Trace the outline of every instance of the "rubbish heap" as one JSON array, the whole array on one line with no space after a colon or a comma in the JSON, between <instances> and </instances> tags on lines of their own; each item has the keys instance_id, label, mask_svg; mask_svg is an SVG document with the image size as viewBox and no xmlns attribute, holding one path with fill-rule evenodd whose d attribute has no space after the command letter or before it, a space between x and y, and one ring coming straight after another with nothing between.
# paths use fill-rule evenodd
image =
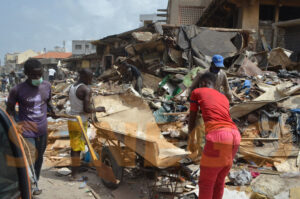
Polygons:
<instances>
[{"instance_id":1,"label":"rubbish heap","mask_svg":"<svg viewBox=\"0 0 300 199\"><path fill-rule=\"evenodd\" d=\"M253 182L266 175L278 175L291 172L299 172L300 158L299 146L300 142L300 64L292 62L289 58L292 52L281 48L275 48L270 51L256 52L252 49L255 43L252 31L246 30L215 28L203 28L195 26L186 26L178 27L167 25L153 24L146 27L118 35L109 36L96 42L103 50L109 47L110 53L118 60L134 65L142 72L143 82L142 94L135 92L132 86L122 81L124 75L117 62L112 68L105 71L92 86L94 94L103 96L121 94L131 89L133 93L147 102L152 111L156 122L160 128L162 136L177 146L184 148L187 144L187 128L189 104L188 100L188 90L197 74L206 70L210 67L211 58L215 54L220 54L225 58L224 63L229 83L233 96L230 112L233 119L240 131L242 138L240 149L234 163L232 177L229 181L234 185L253 185L251 191L273 199L273 195L262 190L258 191ZM58 109L63 112L67 107L67 91L69 86L73 81L68 81L54 86L53 98ZM113 41L119 41L122 45L117 47ZM234 179L238 175L240 180ZM291 189L288 185L285 189Z\"/></svg>"}]
</instances>

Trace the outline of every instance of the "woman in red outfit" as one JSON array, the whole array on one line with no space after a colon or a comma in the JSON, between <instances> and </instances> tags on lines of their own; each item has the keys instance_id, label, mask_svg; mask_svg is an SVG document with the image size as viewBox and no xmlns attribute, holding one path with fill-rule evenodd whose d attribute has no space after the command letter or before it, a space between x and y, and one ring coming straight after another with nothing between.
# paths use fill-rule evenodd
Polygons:
<instances>
[{"instance_id":1,"label":"woman in red outfit","mask_svg":"<svg viewBox=\"0 0 300 199\"><path fill-rule=\"evenodd\" d=\"M232 165L234 157L239 147L241 137L237 128L230 116L229 109L229 101L223 94L214 89L216 77L213 73L206 73L201 77L200 84L200 88L195 89L192 93L190 98L191 102L190 106L189 129L190 134L195 128L195 122L199 108L200 107L205 125L206 141L200 163L199 194L199 199L222 199L223 193L224 192L225 178L228 174Z\"/></svg>"}]
</instances>

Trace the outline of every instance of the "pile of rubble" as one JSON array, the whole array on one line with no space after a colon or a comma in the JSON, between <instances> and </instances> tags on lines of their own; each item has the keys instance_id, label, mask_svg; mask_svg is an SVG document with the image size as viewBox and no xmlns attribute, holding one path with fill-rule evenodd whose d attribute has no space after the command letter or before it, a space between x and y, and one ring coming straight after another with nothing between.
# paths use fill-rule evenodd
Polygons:
<instances>
[{"instance_id":1,"label":"pile of rubble","mask_svg":"<svg viewBox=\"0 0 300 199\"><path fill-rule=\"evenodd\" d=\"M300 70L299 63L292 62L289 58L292 52L281 48L274 49L269 52L254 52L255 40L252 31L231 29L211 28L202 28L194 26L177 27L158 24L154 24L140 29L117 35L110 36L96 42L97 45L103 48L103 52L108 48L117 59L135 66L142 72L143 82L142 94L136 93L131 85L123 82L124 74L118 63L101 75L94 84L92 88L95 95L109 95L125 93L129 89L148 103L153 112L155 119L161 130L161 134L171 142L180 147L185 147L187 139L187 116L189 108L188 95L188 90L197 74L206 70L210 67L211 58L215 54L220 54L225 58L224 63L229 83L233 97L230 112L242 135L241 146L232 171L228 180L232 185L239 186L250 185L252 180L261 174L272 175L280 175L284 173L299 172L300 158L299 146L300 142ZM73 80L55 84L53 92L53 100L58 110L64 112L68 107L68 89ZM273 198L274 194L261 190L252 182L252 191ZM120 45L114 45L117 40Z\"/></svg>"}]
</instances>

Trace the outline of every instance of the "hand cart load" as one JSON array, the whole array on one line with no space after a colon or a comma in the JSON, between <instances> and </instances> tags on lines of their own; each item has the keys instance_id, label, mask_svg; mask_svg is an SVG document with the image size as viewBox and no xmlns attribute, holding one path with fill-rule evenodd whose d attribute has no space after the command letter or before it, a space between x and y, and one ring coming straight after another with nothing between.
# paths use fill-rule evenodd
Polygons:
<instances>
[{"instance_id":1,"label":"hand cart load","mask_svg":"<svg viewBox=\"0 0 300 199\"><path fill-rule=\"evenodd\" d=\"M93 118L93 124L97 129L97 142L95 147L100 155L102 163L112 168L116 181L112 182L105 180L102 181L108 188L117 188L122 180L123 168L128 168L137 167L141 169L156 171L156 173L162 173L167 176L176 178L176 175L182 171L182 165L180 162L188 157L189 153L183 149L179 148L166 140L161 134L160 130L156 123L148 104L142 99L128 92L118 95L98 96L93 99L95 106L104 106L106 109L106 113L97 113ZM176 193L176 187L174 188L173 192Z\"/></svg>"}]
</instances>

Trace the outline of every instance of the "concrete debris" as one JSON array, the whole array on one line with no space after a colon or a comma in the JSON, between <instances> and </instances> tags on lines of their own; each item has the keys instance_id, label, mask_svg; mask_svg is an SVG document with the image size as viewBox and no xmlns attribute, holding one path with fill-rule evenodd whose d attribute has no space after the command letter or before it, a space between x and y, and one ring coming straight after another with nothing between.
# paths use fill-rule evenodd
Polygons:
<instances>
[{"instance_id":1,"label":"concrete debris","mask_svg":"<svg viewBox=\"0 0 300 199\"><path fill-rule=\"evenodd\" d=\"M153 37L152 33L150 32L133 32L132 35L137 41L144 42L151 41Z\"/></svg>"},{"instance_id":2,"label":"concrete debris","mask_svg":"<svg viewBox=\"0 0 300 199\"><path fill-rule=\"evenodd\" d=\"M240 76L251 77L261 75L263 74L263 72L256 64L249 60L250 59L245 58L242 64L238 70L237 73Z\"/></svg>"},{"instance_id":3,"label":"concrete debris","mask_svg":"<svg viewBox=\"0 0 300 199\"><path fill-rule=\"evenodd\" d=\"M224 192L223 199L234 199L232 198L237 199L249 199L249 198L245 192L242 192L234 190L230 190L226 188L225 187Z\"/></svg>"},{"instance_id":4,"label":"concrete debris","mask_svg":"<svg viewBox=\"0 0 300 199\"><path fill-rule=\"evenodd\" d=\"M272 49L272 51L270 53L269 58L268 60L272 68L273 67L279 66L283 69L287 69L288 67L292 67L293 63L289 58L292 53L292 52L289 51L285 49L279 48L274 48L276 49Z\"/></svg>"},{"instance_id":5,"label":"concrete debris","mask_svg":"<svg viewBox=\"0 0 300 199\"><path fill-rule=\"evenodd\" d=\"M256 177L258 178L252 181L251 187L253 192L256 193L260 194L272 199L275 198L279 198L278 196L282 195L284 196L286 192L291 193L290 190L293 189L298 189L299 185L299 179L297 178L282 178L278 176L274 175L262 175L258 177Z\"/></svg>"},{"instance_id":6,"label":"concrete debris","mask_svg":"<svg viewBox=\"0 0 300 199\"><path fill-rule=\"evenodd\" d=\"M71 170L65 167L58 169L57 172L59 175L66 176L70 174L71 174Z\"/></svg>"}]
</instances>

